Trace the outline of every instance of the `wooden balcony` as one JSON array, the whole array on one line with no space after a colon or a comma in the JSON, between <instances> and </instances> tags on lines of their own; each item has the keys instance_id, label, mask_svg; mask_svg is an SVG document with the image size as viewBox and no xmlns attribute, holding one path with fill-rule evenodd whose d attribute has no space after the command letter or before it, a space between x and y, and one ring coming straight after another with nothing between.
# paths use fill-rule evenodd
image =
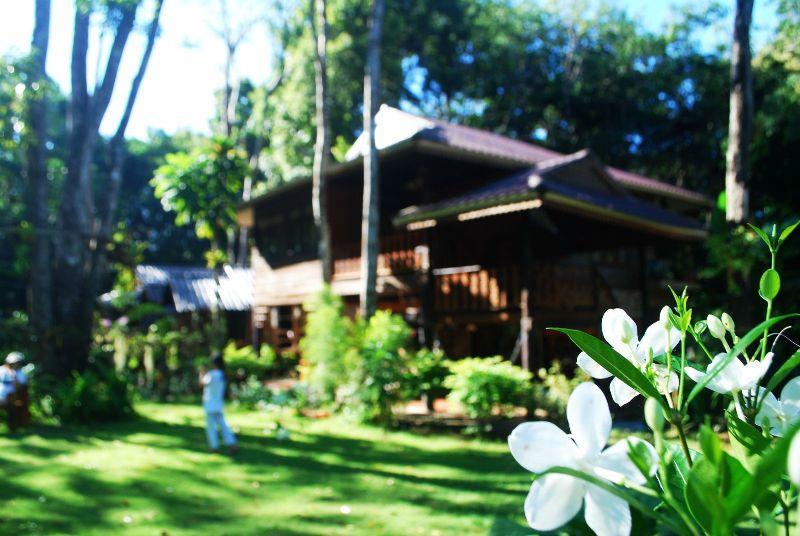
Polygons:
<instances>
[{"instance_id":1,"label":"wooden balcony","mask_svg":"<svg viewBox=\"0 0 800 536\"><path fill-rule=\"evenodd\" d=\"M423 269L427 262L427 252L418 246L423 246L423 232L407 232L405 233L386 236L380 238L380 252L378 258L378 275L385 276L412 272ZM334 279L359 279L361 267L360 243L333 246L333 273Z\"/></svg>"},{"instance_id":2,"label":"wooden balcony","mask_svg":"<svg viewBox=\"0 0 800 536\"><path fill-rule=\"evenodd\" d=\"M434 306L437 311L447 312L472 311L501 311L519 309L523 281L519 269L516 265L496 268L481 268L453 273L443 273L435 276ZM545 310L552 309L583 310L597 308L600 294L604 292L602 280L594 266L568 266L551 263L540 263L535 266L532 281L536 309Z\"/></svg>"}]
</instances>

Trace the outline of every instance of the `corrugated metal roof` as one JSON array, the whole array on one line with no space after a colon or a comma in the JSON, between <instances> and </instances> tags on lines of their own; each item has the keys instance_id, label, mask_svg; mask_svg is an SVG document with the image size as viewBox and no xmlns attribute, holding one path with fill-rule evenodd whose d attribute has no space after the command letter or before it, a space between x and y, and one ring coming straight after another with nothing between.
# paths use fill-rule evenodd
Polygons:
<instances>
[{"instance_id":1,"label":"corrugated metal roof","mask_svg":"<svg viewBox=\"0 0 800 536\"><path fill-rule=\"evenodd\" d=\"M165 301L169 291L177 312L210 311L217 301L217 284L212 270L200 267L167 266L161 265L138 265L135 271L136 277L147 299L161 303ZM252 306L253 282L251 269L247 268L225 266L219 277L219 306L222 311L248 311Z\"/></svg>"}]
</instances>

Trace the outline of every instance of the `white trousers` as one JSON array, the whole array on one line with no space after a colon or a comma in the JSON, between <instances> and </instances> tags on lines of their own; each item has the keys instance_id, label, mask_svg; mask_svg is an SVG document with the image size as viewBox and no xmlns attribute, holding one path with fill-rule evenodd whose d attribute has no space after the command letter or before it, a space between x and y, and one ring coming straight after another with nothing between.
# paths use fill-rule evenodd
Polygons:
<instances>
[{"instance_id":1,"label":"white trousers","mask_svg":"<svg viewBox=\"0 0 800 536\"><path fill-rule=\"evenodd\" d=\"M236 444L236 438L228 425L222 412L206 412L206 432L209 447L214 450L219 449L219 444L218 429L222 436L222 441L224 445L231 446Z\"/></svg>"}]
</instances>

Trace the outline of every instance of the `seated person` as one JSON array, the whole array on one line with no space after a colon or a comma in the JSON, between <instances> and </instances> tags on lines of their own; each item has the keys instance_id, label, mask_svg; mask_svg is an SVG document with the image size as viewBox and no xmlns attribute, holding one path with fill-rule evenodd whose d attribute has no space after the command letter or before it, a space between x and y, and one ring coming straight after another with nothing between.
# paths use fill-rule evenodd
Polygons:
<instances>
[{"instance_id":1,"label":"seated person","mask_svg":"<svg viewBox=\"0 0 800 536\"><path fill-rule=\"evenodd\" d=\"M0 406L5 407L7 414L9 431L15 431L18 427L27 425L29 421L27 376L21 368L25 357L19 352L11 352L6 356L5 361L0 368Z\"/></svg>"}]
</instances>

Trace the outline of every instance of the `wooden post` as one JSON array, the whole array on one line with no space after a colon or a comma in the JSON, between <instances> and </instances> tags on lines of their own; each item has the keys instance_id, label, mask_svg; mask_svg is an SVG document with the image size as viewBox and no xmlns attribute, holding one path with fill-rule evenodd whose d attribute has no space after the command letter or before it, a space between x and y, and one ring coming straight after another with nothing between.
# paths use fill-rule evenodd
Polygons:
<instances>
[{"instance_id":1,"label":"wooden post","mask_svg":"<svg viewBox=\"0 0 800 536\"><path fill-rule=\"evenodd\" d=\"M523 234L521 271L520 278L521 283L520 302L520 322L521 366L526 370L530 370L535 363L534 347L535 336L532 332L533 328L533 299L534 292L533 253L531 241L533 224L530 213Z\"/></svg>"},{"instance_id":2,"label":"wooden post","mask_svg":"<svg viewBox=\"0 0 800 536\"><path fill-rule=\"evenodd\" d=\"M532 360L532 351L530 334L532 327L532 319L529 310L529 297L530 293L528 288L522 288L520 295L520 306L521 310L520 321L520 347L521 365L523 369L530 370L530 364Z\"/></svg>"}]
</instances>

